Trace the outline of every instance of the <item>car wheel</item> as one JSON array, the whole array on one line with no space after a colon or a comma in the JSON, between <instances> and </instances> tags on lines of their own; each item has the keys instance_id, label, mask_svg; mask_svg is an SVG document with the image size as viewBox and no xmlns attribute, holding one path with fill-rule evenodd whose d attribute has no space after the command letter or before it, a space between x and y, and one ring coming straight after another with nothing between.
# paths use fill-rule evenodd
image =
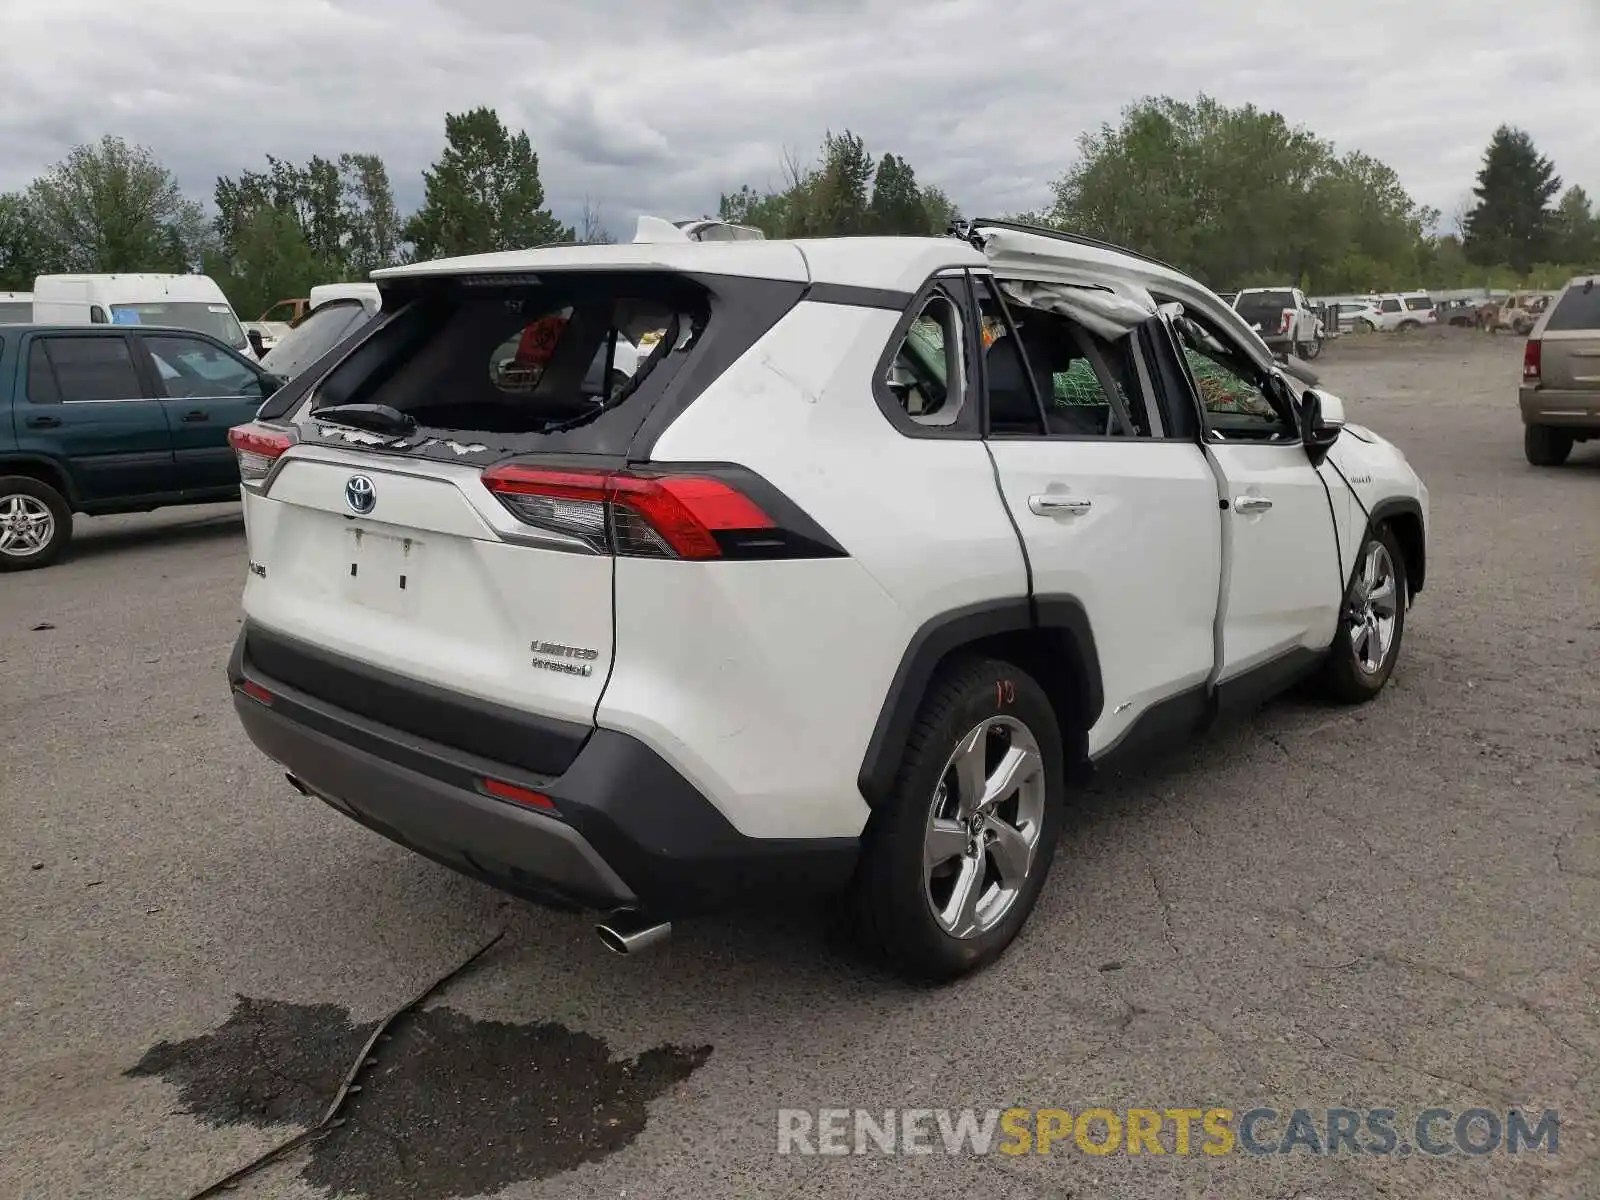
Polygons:
<instances>
[{"instance_id":1,"label":"car wheel","mask_svg":"<svg viewBox=\"0 0 1600 1200\"><path fill-rule=\"evenodd\" d=\"M869 949L908 978L947 981L991 963L1014 940L1033 908L1052 862L1064 807L1064 771L1061 735L1050 699L1033 679L1006 661L967 658L942 671L926 694L891 793L874 811L866 835L854 893L858 928Z\"/></svg>"},{"instance_id":2,"label":"car wheel","mask_svg":"<svg viewBox=\"0 0 1600 1200\"><path fill-rule=\"evenodd\" d=\"M1397 327L1399 331L1406 332L1412 331L1421 328L1421 323L1414 320L1407 320L1400 323Z\"/></svg>"},{"instance_id":3,"label":"car wheel","mask_svg":"<svg viewBox=\"0 0 1600 1200\"><path fill-rule=\"evenodd\" d=\"M1566 461L1574 445L1574 437L1565 430L1549 426L1529 425L1525 427L1525 457L1531 465L1543 467L1558 467Z\"/></svg>"},{"instance_id":4,"label":"car wheel","mask_svg":"<svg viewBox=\"0 0 1600 1200\"><path fill-rule=\"evenodd\" d=\"M24 476L0 476L0 571L24 570L47 566L56 560L66 548L72 536L72 513L64 497L55 489L35 478Z\"/></svg>"},{"instance_id":5,"label":"car wheel","mask_svg":"<svg viewBox=\"0 0 1600 1200\"><path fill-rule=\"evenodd\" d=\"M1307 361L1312 361L1319 357L1324 345L1324 338L1318 337L1303 345L1298 352L1299 357Z\"/></svg>"},{"instance_id":6,"label":"car wheel","mask_svg":"<svg viewBox=\"0 0 1600 1200\"><path fill-rule=\"evenodd\" d=\"M1379 332L1379 328L1378 324L1369 320L1363 319L1358 322L1358 328L1365 332L1370 334Z\"/></svg>"},{"instance_id":7,"label":"car wheel","mask_svg":"<svg viewBox=\"0 0 1600 1200\"><path fill-rule=\"evenodd\" d=\"M1366 535L1342 608L1338 627L1322 672L1323 691L1333 700L1343 703L1361 703L1372 699L1385 687L1397 661L1403 637L1408 591L1404 558L1392 531L1385 527Z\"/></svg>"}]
</instances>

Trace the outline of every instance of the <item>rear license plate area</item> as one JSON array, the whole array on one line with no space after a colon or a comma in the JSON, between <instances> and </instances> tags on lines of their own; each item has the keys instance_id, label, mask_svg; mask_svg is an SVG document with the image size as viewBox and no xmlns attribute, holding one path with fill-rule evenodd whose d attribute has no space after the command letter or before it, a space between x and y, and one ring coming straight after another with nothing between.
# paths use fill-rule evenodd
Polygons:
<instances>
[{"instance_id":1,"label":"rear license plate area","mask_svg":"<svg viewBox=\"0 0 1600 1200\"><path fill-rule=\"evenodd\" d=\"M415 612L424 548L420 539L377 533L358 527L348 529L343 568L345 573L342 581L345 599L354 605L398 616L409 616Z\"/></svg>"}]
</instances>

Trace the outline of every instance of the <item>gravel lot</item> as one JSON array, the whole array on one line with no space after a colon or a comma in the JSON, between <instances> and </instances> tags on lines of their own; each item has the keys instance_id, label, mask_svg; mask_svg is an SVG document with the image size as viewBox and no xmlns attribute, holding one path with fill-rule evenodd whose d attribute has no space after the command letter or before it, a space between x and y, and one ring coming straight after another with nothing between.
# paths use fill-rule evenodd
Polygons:
<instances>
[{"instance_id":1,"label":"gravel lot","mask_svg":"<svg viewBox=\"0 0 1600 1200\"><path fill-rule=\"evenodd\" d=\"M1439 330L1415 337L1346 339L1318 365L1357 418L1397 440L1431 486L1434 523L1427 588L1411 616L1399 675L1374 706L1339 712L1291 698L1133 775L1102 779L1084 797L1027 933L994 970L943 991L909 989L844 955L820 915L738 916L690 923L659 953L623 960L604 952L585 919L533 910L406 853L290 790L238 730L222 676L245 566L236 506L84 522L73 557L54 569L0 579L0 1047L0 1196L184 1197L318 1118L374 1023L503 929L502 941L395 1027L334 1134L256 1175L233 1196L520 1196L882 1196L1422 1198L1600 1196L1596 1116L1600 987L1600 446L1581 446L1565 470L1527 467L1515 403L1520 341ZM1064 1141L1048 1156L778 1156L777 1108L1001 1108L1356 1107L1561 1110L1559 1154L1423 1157L1088 1156Z\"/></svg>"}]
</instances>

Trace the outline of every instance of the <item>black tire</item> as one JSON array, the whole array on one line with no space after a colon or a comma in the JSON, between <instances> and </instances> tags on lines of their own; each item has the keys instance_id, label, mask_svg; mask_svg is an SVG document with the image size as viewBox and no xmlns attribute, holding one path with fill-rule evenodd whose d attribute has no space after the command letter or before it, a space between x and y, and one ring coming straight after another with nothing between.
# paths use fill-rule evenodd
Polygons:
<instances>
[{"instance_id":1,"label":"black tire","mask_svg":"<svg viewBox=\"0 0 1600 1200\"><path fill-rule=\"evenodd\" d=\"M1324 341L1323 337L1318 337L1309 342L1304 344L1303 348L1297 353L1304 361L1311 361L1318 358L1323 349Z\"/></svg>"},{"instance_id":2,"label":"black tire","mask_svg":"<svg viewBox=\"0 0 1600 1200\"><path fill-rule=\"evenodd\" d=\"M1421 328L1421 323L1414 320L1407 320L1400 323L1396 328L1402 332L1409 332Z\"/></svg>"},{"instance_id":3,"label":"black tire","mask_svg":"<svg viewBox=\"0 0 1600 1200\"><path fill-rule=\"evenodd\" d=\"M1532 465L1542 467L1557 467L1565 463L1574 445L1574 439L1571 433L1559 428L1537 425L1526 425L1524 438L1526 459Z\"/></svg>"},{"instance_id":4,"label":"black tire","mask_svg":"<svg viewBox=\"0 0 1600 1200\"><path fill-rule=\"evenodd\" d=\"M1352 704L1369 702L1380 693L1392 675L1402 647L1409 591L1405 560L1395 535L1386 525L1369 532L1361 545L1341 609L1338 626L1320 675L1321 690L1328 699L1338 703ZM1364 565L1375 546L1383 548L1392 570L1394 605L1392 638L1375 671L1364 667L1352 635L1356 623L1351 613L1362 600Z\"/></svg>"},{"instance_id":5,"label":"black tire","mask_svg":"<svg viewBox=\"0 0 1600 1200\"><path fill-rule=\"evenodd\" d=\"M50 533L42 548L24 553L0 546L0 572L15 571L42 568L55 562L67 548L72 538L72 513L66 499L54 488L35 477L13 476L0 476L0 535L7 530L7 515L12 509L14 500L21 499L27 507L35 509L41 504L48 510L51 520Z\"/></svg>"},{"instance_id":6,"label":"black tire","mask_svg":"<svg viewBox=\"0 0 1600 1200\"><path fill-rule=\"evenodd\" d=\"M1062 739L1055 711L1043 689L1028 675L1006 661L972 657L953 662L938 674L925 696L890 794L874 810L866 832L852 900L857 932L868 950L903 976L912 980L944 982L984 967L999 957L1020 932L1035 904L1053 859L1066 801ZM1043 801L1028 869L1009 906L991 928L962 937L945 930L935 916L924 854L930 823L950 781L945 772L958 746L979 726L997 717L1021 723L1039 749ZM985 870L984 889L998 869L980 853ZM1005 753L1009 743L1003 730L992 753Z\"/></svg>"}]
</instances>

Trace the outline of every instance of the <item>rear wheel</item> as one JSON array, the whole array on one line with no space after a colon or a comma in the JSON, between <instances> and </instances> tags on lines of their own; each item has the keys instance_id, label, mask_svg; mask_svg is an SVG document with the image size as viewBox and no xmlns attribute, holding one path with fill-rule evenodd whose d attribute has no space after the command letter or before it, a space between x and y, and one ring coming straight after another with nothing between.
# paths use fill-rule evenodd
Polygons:
<instances>
[{"instance_id":1,"label":"rear wheel","mask_svg":"<svg viewBox=\"0 0 1600 1200\"><path fill-rule=\"evenodd\" d=\"M1398 660L1404 629L1408 591L1404 558L1393 532L1386 527L1369 533L1363 544L1345 600L1340 622L1322 672L1323 691L1332 699L1344 703L1362 703L1372 699L1384 688Z\"/></svg>"},{"instance_id":2,"label":"rear wheel","mask_svg":"<svg viewBox=\"0 0 1600 1200\"><path fill-rule=\"evenodd\" d=\"M1529 425L1525 427L1525 456L1530 464L1543 467L1554 467L1562 465L1567 459L1574 445L1574 437L1565 430L1549 426Z\"/></svg>"},{"instance_id":3,"label":"rear wheel","mask_svg":"<svg viewBox=\"0 0 1600 1200\"><path fill-rule=\"evenodd\" d=\"M26 476L2 476L0 480L0 571L23 570L47 566L59 557L70 541L72 534L72 515L65 498L55 489L40 480Z\"/></svg>"},{"instance_id":4,"label":"rear wheel","mask_svg":"<svg viewBox=\"0 0 1600 1200\"><path fill-rule=\"evenodd\" d=\"M1052 861L1064 806L1062 741L1053 707L1034 679L1004 661L974 658L955 663L940 674L925 698L892 791L872 814L854 895L859 929L868 948L906 976L924 980L949 980L993 962L1014 940L1034 907Z\"/></svg>"},{"instance_id":5,"label":"rear wheel","mask_svg":"<svg viewBox=\"0 0 1600 1200\"><path fill-rule=\"evenodd\" d=\"M1310 341L1299 345L1296 350L1297 356L1307 361L1314 360L1319 356L1323 348L1323 338L1319 336Z\"/></svg>"},{"instance_id":6,"label":"rear wheel","mask_svg":"<svg viewBox=\"0 0 1600 1200\"><path fill-rule=\"evenodd\" d=\"M1420 322L1413 320L1407 320L1400 323L1397 327L1399 331L1407 332L1422 328Z\"/></svg>"}]
</instances>

